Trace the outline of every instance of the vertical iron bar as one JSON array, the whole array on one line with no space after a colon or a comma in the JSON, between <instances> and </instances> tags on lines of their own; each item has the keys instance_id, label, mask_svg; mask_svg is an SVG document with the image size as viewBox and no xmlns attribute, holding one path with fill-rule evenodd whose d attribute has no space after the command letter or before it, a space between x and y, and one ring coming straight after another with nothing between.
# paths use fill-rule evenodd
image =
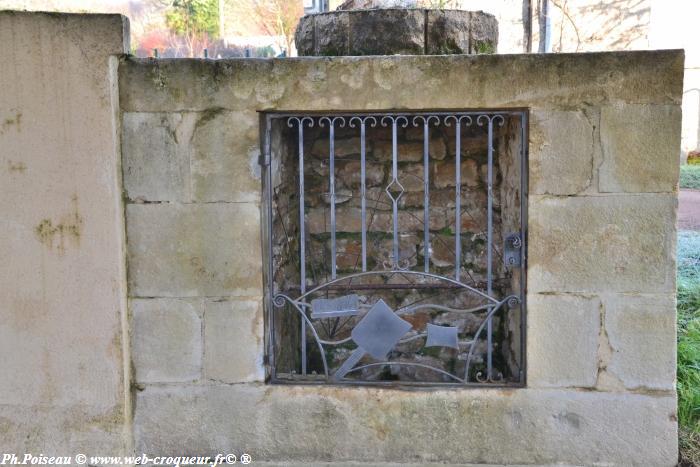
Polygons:
<instances>
[{"instance_id":1,"label":"vertical iron bar","mask_svg":"<svg viewBox=\"0 0 700 467\"><path fill-rule=\"evenodd\" d=\"M331 211L330 212L331 234L331 280L336 279L336 216L335 207L336 199L334 169L335 171L334 148L334 120L330 120L329 136L330 140L329 144L330 152L329 156L330 162L329 172L330 194Z\"/></svg>"},{"instance_id":2,"label":"vertical iron bar","mask_svg":"<svg viewBox=\"0 0 700 467\"><path fill-rule=\"evenodd\" d=\"M493 171L493 121L494 115L488 118L488 160L487 183L488 192L487 211L487 295L492 296L492 240L493 220L492 210L493 202L493 189L492 185ZM493 326L492 317L489 317L487 323L487 379L492 380L492 361L493 345L492 338Z\"/></svg>"},{"instance_id":3,"label":"vertical iron bar","mask_svg":"<svg viewBox=\"0 0 700 467\"><path fill-rule=\"evenodd\" d=\"M455 120L455 141L456 147L455 162L456 166L455 175L455 257L455 279L459 282L461 271L461 186L461 122L459 116Z\"/></svg>"},{"instance_id":4,"label":"vertical iron bar","mask_svg":"<svg viewBox=\"0 0 700 467\"><path fill-rule=\"evenodd\" d=\"M393 222L393 268L397 270L399 267L399 253L398 230L398 200L392 196ZM397 123L395 117L392 122L392 175L393 181L398 181L398 168L397 161L398 157L397 150Z\"/></svg>"},{"instance_id":5,"label":"vertical iron bar","mask_svg":"<svg viewBox=\"0 0 700 467\"><path fill-rule=\"evenodd\" d=\"M430 246L429 242L430 238L429 231L430 222L429 215L429 117L424 119L424 129L423 133L424 139L424 152L423 156L424 170L424 271L429 273L430 253Z\"/></svg>"},{"instance_id":6,"label":"vertical iron bar","mask_svg":"<svg viewBox=\"0 0 700 467\"><path fill-rule=\"evenodd\" d=\"M528 165L527 145L528 137L527 133L528 129L527 114L523 111L520 115L520 149L519 153L521 158L520 165L521 169L520 178L521 185L520 202L520 227L521 249L520 280L520 336L521 352L520 357L521 367L519 383L525 384L527 363L526 356L526 334L527 324L525 284L525 276L527 257L527 198L528 176Z\"/></svg>"},{"instance_id":7,"label":"vertical iron bar","mask_svg":"<svg viewBox=\"0 0 700 467\"><path fill-rule=\"evenodd\" d=\"M303 130L304 118L298 119L298 129L299 173L299 218L300 240L300 286L301 294L306 293L306 275L305 252L305 217L304 194L304 163L303 140ZM306 322L303 318L301 321L301 343L302 365L302 375L307 375L306 331Z\"/></svg>"},{"instance_id":8,"label":"vertical iron bar","mask_svg":"<svg viewBox=\"0 0 700 467\"><path fill-rule=\"evenodd\" d=\"M267 292L269 294L268 299L268 321L270 330L268 341L268 362L270 370L270 376L274 379L276 375L275 356L275 345L274 338L275 334L274 325L274 305L273 301L274 297L273 236L273 197L271 155L271 119L268 115L266 119L266 126L264 135L263 162L265 173L266 192L267 200L266 221L268 233L267 236L267 245L268 249L267 258L267 273L269 285Z\"/></svg>"},{"instance_id":9,"label":"vertical iron bar","mask_svg":"<svg viewBox=\"0 0 700 467\"><path fill-rule=\"evenodd\" d=\"M365 181L366 173L365 158L366 154L365 131L365 121L363 117L361 121L361 201L361 240L362 244L361 248L362 260L362 270L364 273L367 269L366 246L366 179Z\"/></svg>"}]
</instances>

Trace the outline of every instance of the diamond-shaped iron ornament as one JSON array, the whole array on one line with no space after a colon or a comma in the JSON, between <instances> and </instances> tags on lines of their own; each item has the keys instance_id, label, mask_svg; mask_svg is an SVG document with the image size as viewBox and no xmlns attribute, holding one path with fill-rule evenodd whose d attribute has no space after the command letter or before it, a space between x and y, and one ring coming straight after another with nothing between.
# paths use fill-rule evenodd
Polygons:
<instances>
[{"instance_id":1,"label":"diamond-shaped iron ornament","mask_svg":"<svg viewBox=\"0 0 700 467\"><path fill-rule=\"evenodd\" d=\"M427 337L425 347L449 347L457 349L459 348L458 343L458 328L451 326L440 326L431 324L427 324Z\"/></svg>"},{"instance_id":2,"label":"diamond-shaped iron ornament","mask_svg":"<svg viewBox=\"0 0 700 467\"><path fill-rule=\"evenodd\" d=\"M402 184L395 177L391 182L386 188L385 190L390 199L394 202L398 202L404 193L405 190Z\"/></svg>"},{"instance_id":3,"label":"diamond-shaped iron ornament","mask_svg":"<svg viewBox=\"0 0 700 467\"><path fill-rule=\"evenodd\" d=\"M342 378L356 365L365 354L369 354L376 359L383 360L405 334L412 328L412 324L398 317L393 311L381 298L367 313L354 328L351 333L352 340L359 346L348 357L342 365L336 371L332 378L336 380Z\"/></svg>"},{"instance_id":4,"label":"diamond-shaped iron ornament","mask_svg":"<svg viewBox=\"0 0 700 467\"><path fill-rule=\"evenodd\" d=\"M411 329L412 325L395 314L391 308L382 300L380 299L354 328L351 333L352 338L355 343L367 353L376 359L384 359L400 339L404 335Z\"/></svg>"}]
</instances>

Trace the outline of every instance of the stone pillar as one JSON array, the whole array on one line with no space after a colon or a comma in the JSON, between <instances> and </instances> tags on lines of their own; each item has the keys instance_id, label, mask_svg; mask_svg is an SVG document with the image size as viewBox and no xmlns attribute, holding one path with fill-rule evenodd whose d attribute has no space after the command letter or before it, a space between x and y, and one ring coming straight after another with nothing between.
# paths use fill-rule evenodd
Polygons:
<instances>
[{"instance_id":1,"label":"stone pillar","mask_svg":"<svg viewBox=\"0 0 700 467\"><path fill-rule=\"evenodd\" d=\"M0 453L60 455L119 455L130 450L130 416L126 322L125 253L123 207L121 203L117 77L118 55L128 50L128 22L123 16L54 14L0 11L0 226L0 376Z\"/></svg>"}]
</instances>

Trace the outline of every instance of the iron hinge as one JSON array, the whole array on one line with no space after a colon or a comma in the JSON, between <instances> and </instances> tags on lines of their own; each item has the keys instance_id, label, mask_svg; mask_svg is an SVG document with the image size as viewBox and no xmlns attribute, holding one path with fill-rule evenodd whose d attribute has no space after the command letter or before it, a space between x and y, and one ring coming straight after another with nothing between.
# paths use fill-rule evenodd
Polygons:
<instances>
[{"instance_id":1,"label":"iron hinge","mask_svg":"<svg viewBox=\"0 0 700 467\"><path fill-rule=\"evenodd\" d=\"M517 267L521 266L522 258L522 240L519 233L512 233L506 237L504 252L504 261L506 267Z\"/></svg>"}]
</instances>

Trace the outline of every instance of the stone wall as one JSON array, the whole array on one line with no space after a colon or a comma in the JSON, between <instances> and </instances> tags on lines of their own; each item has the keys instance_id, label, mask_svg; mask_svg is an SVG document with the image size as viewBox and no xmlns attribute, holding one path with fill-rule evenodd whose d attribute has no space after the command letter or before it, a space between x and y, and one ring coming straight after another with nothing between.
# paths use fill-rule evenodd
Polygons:
<instances>
[{"instance_id":1,"label":"stone wall","mask_svg":"<svg viewBox=\"0 0 700 467\"><path fill-rule=\"evenodd\" d=\"M134 432L137 452L170 453L186 448L191 453L248 452L257 460L549 464L676 465L675 343L675 220L683 62L681 51L536 56L311 58L279 60L123 60L119 68L130 297L136 394ZM523 108L529 109L529 167L526 388L406 392L394 389L266 385L263 361L264 302L261 238L260 121L257 111L315 111Z\"/></svg>"}]
</instances>

